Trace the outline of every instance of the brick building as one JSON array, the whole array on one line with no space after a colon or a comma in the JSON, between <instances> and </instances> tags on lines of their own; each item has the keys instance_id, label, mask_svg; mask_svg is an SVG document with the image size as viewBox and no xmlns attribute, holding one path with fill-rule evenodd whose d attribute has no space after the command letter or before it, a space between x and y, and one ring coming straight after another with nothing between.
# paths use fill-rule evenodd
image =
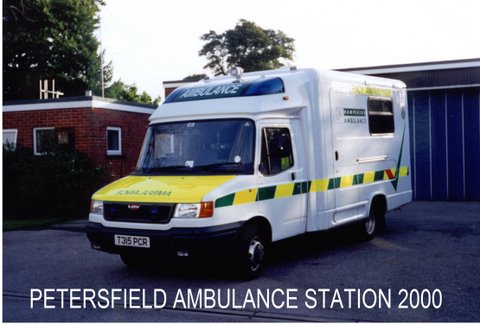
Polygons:
<instances>
[{"instance_id":1,"label":"brick building","mask_svg":"<svg viewBox=\"0 0 480 324\"><path fill-rule=\"evenodd\" d=\"M164 89L165 93L165 98L172 92L176 89L182 86L188 85L196 81L175 80L174 80L172 81L164 81L163 84Z\"/></svg>"},{"instance_id":2,"label":"brick building","mask_svg":"<svg viewBox=\"0 0 480 324\"><path fill-rule=\"evenodd\" d=\"M127 175L133 171L140 151L149 117L156 107L149 105L143 105L90 96L55 99L3 102L3 141L33 149L34 154L39 155L45 152L46 141L53 141L59 145L69 146L87 154L92 160L95 166L103 166L110 177L116 179Z\"/></svg>"}]
</instances>

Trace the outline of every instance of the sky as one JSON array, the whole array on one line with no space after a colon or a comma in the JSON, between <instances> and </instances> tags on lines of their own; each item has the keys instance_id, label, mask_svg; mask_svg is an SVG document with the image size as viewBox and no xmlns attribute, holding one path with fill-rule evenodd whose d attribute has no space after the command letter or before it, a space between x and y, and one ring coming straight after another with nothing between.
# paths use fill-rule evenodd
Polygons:
<instances>
[{"instance_id":1,"label":"sky","mask_svg":"<svg viewBox=\"0 0 480 324\"><path fill-rule=\"evenodd\" d=\"M180 80L189 75L202 73L213 75L202 67L208 62L197 54L204 44L200 39L201 35L211 30L220 33L235 27L240 19L252 21L264 29L280 30L295 40L295 56L291 64L300 67L312 67L329 69L374 66L476 58L480 58L480 1L474 0L269 0L106 0L106 5L101 8L101 27L97 36L105 53L105 61L113 64L113 79L136 85L140 91L145 91L153 97L164 96L162 81Z\"/></svg>"}]
</instances>

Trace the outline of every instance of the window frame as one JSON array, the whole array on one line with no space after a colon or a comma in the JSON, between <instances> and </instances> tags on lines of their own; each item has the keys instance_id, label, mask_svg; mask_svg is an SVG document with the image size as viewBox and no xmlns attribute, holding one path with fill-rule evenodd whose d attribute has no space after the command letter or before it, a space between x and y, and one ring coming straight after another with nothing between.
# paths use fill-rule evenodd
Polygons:
<instances>
[{"instance_id":1,"label":"window frame","mask_svg":"<svg viewBox=\"0 0 480 324\"><path fill-rule=\"evenodd\" d=\"M17 145L18 135L18 129L3 129L2 138L3 143L3 147L9 143L13 145L13 150L15 150ZM5 142L5 134L7 133L12 133L14 134L13 138L14 138L13 142L7 141L9 142Z\"/></svg>"},{"instance_id":2,"label":"window frame","mask_svg":"<svg viewBox=\"0 0 480 324\"><path fill-rule=\"evenodd\" d=\"M294 152L294 146L290 128L286 126L265 126L261 128L261 137L260 160L260 166L259 171L265 176L275 176L280 174L294 167L295 163ZM272 161L271 157L270 148L267 142L267 129L273 129L285 131L285 129L288 134L289 144L290 150L289 160L289 164L286 168L277 170L273 171L272 168ZM265 161L264 156L266 159Z\"/></svg>"},{"instance_id":3,"label":"window frame","mask_svg":"<svg viewBox=\"0 0 480 324\"><path fill-rule=\"evenodd\" d=\"M53 135L55 138L55 127L36 127L34 128L33 129L33 141L34 155L38 156L43 155L48 153L47 151L43 152L39 152L38 150L37 141L37 131L42 131L49 130L53 131Z\"/></svg>"},{"instance_id":4,"label":"window frame","mask_svg":"<svg viewBox=\"0 0 480 324\"><path fill-rule=\"evenodd\" d=\"M122 154L122 129L121 127L107 126L106 129L106 142L107 156L121 156ZM109 131L116 131L118 134L118 150L110 150L109 147Z\"/></svg>"},{"instance_id":5,"label":"window frame","mask_svg":"<svg viewBox=\"0 0 480 324\"><path fill-rule=\"evenodd\" d=\"M388 97L377 97L372 96L368 97L367 106L368 124L369 132L371 136L387 136L395 134L395 118L394 111L393 102L392 98ZM390 111L385 112L383 111L371 111L372 106L370 105L372 101L382 102L386 102L390 103ZM378 120L378 116L384 117L380 119L383 123L387 117L390 124L391 122L391 130L389 127L388 131L383 131L379 132L376 125ZM376 118L375 122L371 120ZM372 130L372 126L376 128Z\"/></svg>"}]
</instances>

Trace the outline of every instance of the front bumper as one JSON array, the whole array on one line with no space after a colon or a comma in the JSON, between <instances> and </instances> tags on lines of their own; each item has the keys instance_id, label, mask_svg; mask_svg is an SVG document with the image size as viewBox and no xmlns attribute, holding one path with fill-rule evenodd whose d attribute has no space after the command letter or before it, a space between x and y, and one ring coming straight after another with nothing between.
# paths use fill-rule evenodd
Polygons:
<instances>
[{"instance_id":1,"label":"front bumper","mask_svg":"<svg viewBox=\"0 0 480 324\"><path fill-rule=\"evenodd\" d=\"M230 224L201 228L174 228L165 231L153 230L145 230L122 228L107 227L99 223L89 222L86 228L87 236L91 243L93 249L119 254L124 253L138 253L142 254L146 253L171 257L178 256L188 256L190 257L203 255L212 256L219 254L224 254L230 252L238 238L238 234L244 222L239 222ZM138 236L146 236L150 238L150 248L146 249L142 248L118 246L114 244L114 234Z\"/></svg>"}]
</instances>

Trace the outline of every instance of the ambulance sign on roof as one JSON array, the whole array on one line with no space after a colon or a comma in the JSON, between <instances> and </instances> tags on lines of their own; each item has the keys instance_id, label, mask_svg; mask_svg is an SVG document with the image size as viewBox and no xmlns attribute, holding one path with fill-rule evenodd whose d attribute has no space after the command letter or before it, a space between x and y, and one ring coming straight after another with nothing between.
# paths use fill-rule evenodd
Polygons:
<instances>
[{"instance_id":1,"label":"ambulance sign on roof","mask_svg":"<svg viewBox=\"0 0 480 324\"><path fill-rule=\"evenodd\" d=\"M219 85L211 87L205 86L207 87L201 87L186 89L182 94L177 97L177 101L180 100L185 100L206 98L217 97L227 97L240 95L241 90L246 86L243 84L238 83L236 84L229 84Z\"/></svg>"},{"instance_id":2,"label":"ambulance sign on roof","mask_svg":"<svg viewBox=\"0 0 480 324\"><path fill-rule=\"evenodd\" d=\"M283 81L279 78L270 78L268 79L261 79L251 82L242 82L207 85L195 87L181 88L177 89L166 98L165 103L189 101L208 99L214 99L231 97L254 96L282 93L285 91Z\"/></svg>"}]
</instances>

